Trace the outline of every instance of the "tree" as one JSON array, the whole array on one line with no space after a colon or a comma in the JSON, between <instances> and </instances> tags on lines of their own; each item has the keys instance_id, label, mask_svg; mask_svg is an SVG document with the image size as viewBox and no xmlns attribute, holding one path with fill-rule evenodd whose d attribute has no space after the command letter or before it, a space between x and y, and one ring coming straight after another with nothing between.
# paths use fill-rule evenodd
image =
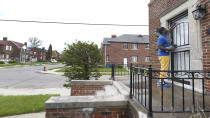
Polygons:
<instances>
[{"instance_id":1,"label":"tree","mask_svg":"<svg viewBox=\"0 0 210 118\"><path fill-rule=\"evenodd\" d=\"M49 62L52 57L52 45L50 43L48 50L46 54L46 58Z\"/></svg>"},{"instance_id":2,"label":"tree","mask_svg":"<svg viewBox=\"0 0 210 118\"><path fill-rule=\"evenodd\" d=\"M93 43L90 43L78 41L79 42L74 43L71 45L67 45L67 47L64 51L62 56L62 60L66 65L65 71L64 75L69 78L69 81L74 80L88 80L91 78L89 77L99 78L101 75L98 70L98 66L99 66L103 59L101 55L100 56L100 51L97 45Z\"/></svg>"},{"instance_id":3,"label":"tree","mask_svg":"<svg viewBox=\"0 0 210 118\"><path fill-rule=\"evenodd\" d=\"M33 48L37 48L42 45L42 41L36 37L33 37L29 38L30 47Z\"/></svg>"}]
</instances>

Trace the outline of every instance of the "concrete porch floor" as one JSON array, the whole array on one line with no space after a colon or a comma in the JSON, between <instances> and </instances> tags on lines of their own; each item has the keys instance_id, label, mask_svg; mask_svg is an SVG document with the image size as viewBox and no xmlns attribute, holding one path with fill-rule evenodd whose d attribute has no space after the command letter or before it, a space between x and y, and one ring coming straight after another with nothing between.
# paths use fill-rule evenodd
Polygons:
<instances>
[{"instance_id":1,"label":"concrete porch floor","mask_svg":"<svg viewBox=\"0 0 210 118\"><path fill-rule=\"evenodd\" d=\"M192 90L186 89L184 89L184 93L185 111L190 111L192 112L177 113L171 114L173 113L154 113L154 117L157 118L161 118L159 117L166 118L187 118L192 117L193 113L193 107ZM156 86L157 80L153 80L152 83L152 105L153 111L161 111L161 87ZM183 106L182 87L181 87L174 85L174 111L182 111L183 107ZM172 87L168 88L163 88L163 110L166 111L172 111ZM195 92L195 112L202 109L203 106L202 95L201 93ZM130 77L126 77L122 78L120 77L115 79L118 81L122 81L126 86L130 87L129 78ZM210 95L205 95L205 102L206 110L208 110L210 111ZM141 101L141 91L136 89L135 88L136 91L134 92L137 97L139 93L139 101ZM142 98L142 103L145 103L145 91L143 88L142 94L143 94ZM146 88L146 94L147 108L148 106L148 91ZM205 113L205 114L208 118L210 116L210 112L206 112ZM142 83L142 88L146 87L145 86L145 84L143 81ZM135 83L136 87L138 87L138 83ZM139 88L141 88L141 83L139 83ZM201 114L202 117L205 117L203 116L205 115ZM147 83L147 88L148 86L148 81ZM138 100L138 97L135 98Z\"/></svg>"},{"instance_id":2,"label":"concrete porch floor","mask_svg":"<svg viewBox=\"0 0 210 118\"><path fill-rule=\"evenodd\" d=\"M184 118L192 116L193 113L193 98L192 90L186 89L184 89L184 106L185 111L192 111L192 112L188 113L187 112L183 113L178 113L174 114L174 115L170 113L169 115L175 116L180 118L182 117ZM161 87L159 87L156 85L157 81L153 80L152 87L153 94L152 92L153 110L156 111L161 111ZM181 111L183 108L183 96L182 87L176 86L175 84L174 89L174 111ZM168 88L164 88L163 91L163 106L164 106L163 110L166 111L172 111L172 87ZM202 110L203 106L202 93L195 92L195 112ZM209 95L205 95L205 102L206 110L210 111L210 97ZM155 115L159 116L157 117L166 116L162 113L160 113ZM209 117L210 115L209 111L204 114Z\"/></svg>"}]
</instances>

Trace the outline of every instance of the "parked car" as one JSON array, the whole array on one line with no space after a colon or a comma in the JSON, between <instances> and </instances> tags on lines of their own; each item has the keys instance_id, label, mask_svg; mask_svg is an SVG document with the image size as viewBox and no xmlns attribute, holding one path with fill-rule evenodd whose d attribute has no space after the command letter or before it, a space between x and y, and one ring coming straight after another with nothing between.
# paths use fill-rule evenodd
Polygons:
<instances>
[{"instance_id":1,"label":"parked car","mask_svg":"<svg viewBox=\"0 0 210 118\"><path fill-rule=\"evenodd\" d=\"M51 59L52 64L53 63L57 63L57 62L55 59Z\"/></svg>"}]
</instances>

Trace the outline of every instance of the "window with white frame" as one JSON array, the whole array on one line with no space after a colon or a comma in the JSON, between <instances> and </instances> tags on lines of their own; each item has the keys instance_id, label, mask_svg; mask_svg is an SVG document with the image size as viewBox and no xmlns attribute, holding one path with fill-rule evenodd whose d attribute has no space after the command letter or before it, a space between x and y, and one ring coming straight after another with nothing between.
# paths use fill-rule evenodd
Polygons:
<instances>
[{"instance_id":1,"label":"window with white frame","mask_svg":"<svg viewBox=\"0 0 210 118\"><path fill-rule=\"evenodd\" d=\"M136 63L138 59L138 57L136 56L131 56L131 61L132 63Z\"/></svg>"},{"instance_id":2,"label":"window with white frame","mask_svg":"<svg viewBox=\"0 0 210 118\"><path fill-rule=\"evenodd\" d=\"M149 49L149 44L146 44L145 48L148 49Z\"/></svg>"},{"instance_id":3,"label":"window with white frame","mask_svg":"<svg viewBox=\"0 0 210 118\"><path fill-rule=\"evenodd\" d=\"M107 55L106 58L106 62L110 61L109 60L109 55Z\"/></svg>"},{"instance_id":4,"label":"window with white frame","mask_svg":"<svg viewBox=\"0 0 210 118\"><path fill-rule=\"evenodd\" d=\"M7 59L9 59L9 55L7 53L6 58Z\"/></svg>"},{"instance_id":5,"label":"window with white frame","mask_svg":"<svg viewBox=\"0 0 210 118\"><path fill-rule=\"evenodd\" d=\"M4 59L4 54L0 54L0 59Z\"/></svg>"},{"instance_id":6,"label":"window with white frame","mask_svg":"<svg viewBox=\"0 0 210 118\"><path fill-rule=\"evenodd\" d=\"M148 56L145 57L145 62L150 62L150 57Z\"/></svg>"},{"instance_id":7,"label":"window with white frame","mask_svg":"<svg viewBox=\"0 0 210 118\"><path fill-rule=\"evenodd\" d=\"M137 50L138 48L138 44L132 44L131 46L133 50Z\"/></svg>"},{"instance_id":8,"label":"window with white frame","mask_svg":"<svg viewBox=\"0 0 210 118\"><path fill-rule=\"evenodd\" d=\"M128 43L123 43L123 49L128 49Z\"/></svg>"},{"instance_id":9,"label":"window with white frame","mask_svg":"<svg viewBox=\"0 0 210 118\"><path fill-rule=\"evenodd\" d=\"M12 46L10 46L6 45L6 49L7 51L11 51L12 50Z\"/></svg>"}]
</instances>

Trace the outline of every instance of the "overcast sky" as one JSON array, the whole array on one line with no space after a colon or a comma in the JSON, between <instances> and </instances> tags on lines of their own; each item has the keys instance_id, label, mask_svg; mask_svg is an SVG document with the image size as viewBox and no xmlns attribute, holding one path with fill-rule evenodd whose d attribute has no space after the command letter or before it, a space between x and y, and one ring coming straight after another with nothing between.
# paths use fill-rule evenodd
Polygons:
<instances>
[{"instance_id":1,"label":"overcast sky","mask_svg":"<svg viewBox=\"0 0 210 118\"><path fill-rule=\"evenodd\" d=\"M7 19L30 20L52 21L67 22L83 22L88 23L121 24L131 24L148 25L148 5L149 0L0 0L0 19ZM109 37L113 34L119 35L124 34L148 34L148 27L131 27L97 26L72 25L50 24L21 23L13 22L0 22L0 38L6 37L10 40L21 42L27 42L29 37L37 37L43 41L42 47L48 48L49 44L52 44L54 50L62 51L66 43L70 44L76 40L88 41L93 42L100 45L104 37Z\"/></svg>"}]
</instances>

